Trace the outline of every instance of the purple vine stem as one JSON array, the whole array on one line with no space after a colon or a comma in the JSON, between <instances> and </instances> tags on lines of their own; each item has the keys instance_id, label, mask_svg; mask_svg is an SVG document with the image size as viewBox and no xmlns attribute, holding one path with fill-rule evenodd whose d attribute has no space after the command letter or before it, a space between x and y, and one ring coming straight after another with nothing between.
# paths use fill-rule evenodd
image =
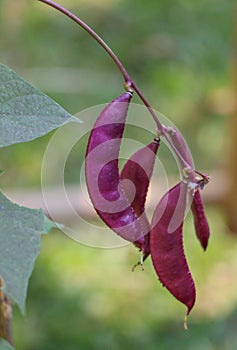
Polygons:
<instances>
[{"instance_id":1,"label":"purple vine stem","mask_svg":"<svg viewBox=\"0 0 237 350\"><path fill-rule=\"evenodd\" d=\"M92 28L70 11L62 6L50 0L37 0L48 5L57 10L61 12L65 15L70 18L85 30L92 38L98 42L101 47L105 50L112 59L117 67L120 71L125 81L124 86L128 92L130 88L135 91L143 103L147 108L153 119L157 127L157 132L159 136L163 136L167 141L170 145L176 154L183 168L186 168L191 170L190 166L180 153L173 143L168 138L164 128L153 109L139 88L129 75L127 71L118 57L105 42Z\"/></svg>"}]
</instances>

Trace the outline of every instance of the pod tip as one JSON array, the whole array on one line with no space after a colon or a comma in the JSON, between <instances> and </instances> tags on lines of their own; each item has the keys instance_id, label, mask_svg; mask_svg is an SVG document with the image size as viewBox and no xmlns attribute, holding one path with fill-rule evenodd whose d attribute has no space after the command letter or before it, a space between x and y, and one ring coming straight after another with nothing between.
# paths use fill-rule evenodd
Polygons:
<instances>
[{"instance_id":1,"label":"pod tip","mask_svg":"<svg viewBox=\"0 0 237 350\"><path fill-rule=\"evenodd\" d=\"M185 313L184 320L184 330L187 331L188 330L187 319L187 313Z\"/></svg>"}]
</instances>

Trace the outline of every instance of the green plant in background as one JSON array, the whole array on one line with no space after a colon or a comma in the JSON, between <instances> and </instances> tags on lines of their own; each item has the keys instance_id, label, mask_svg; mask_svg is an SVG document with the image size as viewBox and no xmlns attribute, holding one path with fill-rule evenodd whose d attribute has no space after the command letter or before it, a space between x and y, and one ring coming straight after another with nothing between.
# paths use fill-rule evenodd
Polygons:
<instances>
[{"instance_id":1,"label":"green plant in background","mask_svg":"<svg viewBox=\"0 0 237 350\"><path fill-rule=\"evenodd\" d=\"M229 89L229 73L228 62L230 61L231 49L234 0L225 1L217 0L214 5L212 0L198 2L178 0L174 2L160 1L150 1L145 4L143 0L117 1L104 1L99 3L94 0L84 1L70 0L70 7L76 11L79 5L81 17L87 19L111 45L115 52L119 52L123 62L133 77L146 92L152 105L169 116L175 115L179 127L183 132L188 143L191 147L194 158L198 160L200 168L207 169L217 168L222 162L220 155L225 147L222 136L226 129L226 114L225 110L228 106L225 97ZM81 31L76 31L64 20L44 9L39 11L37 2L22 0L20 2L4 1L0 2L0 61L14 68L26 79L51 96L72 113L112 99L118 89L120 82L119 76L115 74L113 64L96 45ZM2 151L2 162L8 170L8 176L4 177L4 184L7 188L13 183L17 186L39 186L40 182L39 172L43 149L49 138L46 136L33 142L10 147ZM83 156L79 147L71 159L71 165L67 172L67 182L78 182L78 158ZM25 153L30 164L33 171L28 171ZM203 144L203 138L210 144L207 151ZM218 143L214 143L214 138L219 139ZM188 121L192 114L192 124Z\"/></svg>"},{"instance_id":2,"label":"green plant in background","mask_svg":"<svg viewBox=\"0 0 237 350\"><path fill-rule=\"evenodd\" d=\"M64 122L65 124L65 114L63 110L46 96L40 93L22 80L6 67L2 66L2 90L4 94L2 97L1 113L2 119L1 128L2 146L28 141L35 138L43 135ZM187 189L190 185L190 192L199 188L199 183L192 168L192 162L189 161L188 151L182 138L181 134L175 135L175 130L170 131L162 125L155 113L140 90L131 78L118 58L102 39L88 26L81 20L65 9L51 1L45 0L40 0L58 9L83 27L106 51L116 64L125 80L125 88L127 91L123 97L129 96L130 100L134 89L149 111L156 124L157 130L157 137L163 136L168 141L175 152L181 165L184 177L183 181L187 182ZM24 312L24 306L27 284L32 267L28 260L24 256L20 256L15 265L10 264L12 269L17 271L17 281L22 281L18 293L14 294L15 290L11 291L8 285L13 286L20 282L11 283L11 279L16 280L15 276L4 270L4 264L1 268L1 275L4 292L17 302ZM170 280L167 285L165 281L170 279L169 276L173 274L174 267L172 261L168 269L167 260L165 261L167 273L161 272L158 276L176 298L188 306L188 314L194 304L195 296L195 288L192 279L190 288L192 296L189 296L187 292L177 288L178 285L186 285L186 289L190 289L188 280L184 284L185 276L190 274L186 261L180 263L180 270L183 270L183 276L173 282ZM107 114L114 118L113 114L123 114L121 108L117 106L117 99L101 115L98 120L102 119L104 115L107 119ZM177 238L181 245L176 251L177 258L177 262L182 260L184 256L182 245L182 228L177 233ZM23 274L18 272L19 261L23 261L27 265L22 267L23 272L27 267L31 267L30 272L27 270L27 277L23 279ZM137 228L133 227L134 235L131 230L124 235L120 233L122 237L126 237L131 242L137 234ZM148 238L147 244L139 243L139 246L145 256L149 255ZM149 228L143 232L142 226L138 233L141 237L137 237L137 243L149 234ZM14 209L8 207L6 203L3 203L3 209L7 212L6 219L10 222L8 212L14 212ZM91 163L90 168L87 172L87 180L92 172L97 160L95 160ZM116 221L113 214L108 225L117 232L112 222ZM142 212L132 220L139 222L139 216L144 212L144 203L139 203L143 208ZM93 185L89 185L91 198L96 198L92 189ZM170 222L173 214L168 218L165 211L164 222ZM6 335L3 331L3 336L12 343L11 335ZM33 244L29 249L34 247L34 241L31 236L26 238ZM121 223L125 218L129 217L127 211L120 219ZM9 252L7 245L2 243L3 250ZM153 260L157 271L157 255ZM11 245L10 235L7 235L7 243ZM107 183L113 183L113 180L107 179L103 180ZM144 199L145 199L148 186L145 185ZM21 223L24 229L27 225L27 221ZM33 257L33 263L39 251L38 248L36 253ZM9 261L4 259L5 266L9 266ZM131 218L134 216L133 211L135 211L131 206ZM11 231L11 225L10 228L6 227L5 232ZM93 144L92 139L96 139L100 136L95 136L90 139ZM19 245L15 236L13 236L13 240ZM23 288L23 295L18 296ZM197 219L198 225L201 229L201 224ZM181 248L182 256L178 257ZM13 255L17 257L21 253L17 253ZM107 214L100 214L102 218ZM21 240L22 238L19 231L18 233ZM24 250L27 245L22 245ZM167 203L172 202L173 207L173 199ZM35 222L32 218L28 220ZM138 187L143 186L142 182ZM4 216L1 221L4 223ZM119 128L115 124L115 129ZM181 212L182 221L183 223L183 217ZM123 117L126 118L126 112ZM25 217L22 211L22 217ZM163 254L160 251L159 256ZM102 199L98 199L100 203ZM199 203L202 206L201 200ZM112 111L108 112L110 108Z\"/></svg>"},{"instance_id":3,"label":"green plant in background","mask_svg":"<svg viewBox=\"0 0 237 350\"><path fill-rule=\"evenodd\" d=\"M0 236L0 254L1 258L0 269L1 300L0 307L1 314L0 319L0 332L2 337L5 337L12 345L13 341L10 328L11 306L7 296L9 296L20 308L24 314L25 304L28 282L34 266L34 263L39 253L40 249L41 234L49 232L55 224L45 217L41 209L30 209L19 206L13 203L1 193L0 196L0 221L1 225ZM14 72L6 66L0 65L0 111L1 115L0 122L0 139L1 147L4 147L21 142L26 142L41 136L73 119L78 123L78 119L75 119L53 100L36 89L22 79ZM6 348L2 340L2 349ZM8 312L4 312L7 308Z\"/></svg>"},{"instance_id":4,"label":"green plant in background","mask_svg":"<svg viewBox=\"0 0 237 350\"><path fill-rule=\"evenodd\" d=\"M14 205L7 198L2 195L0 204L3 210L0 220L4 223L0 245L0 252L5 261L6 266L1 264L0 273L5 283L4 290L23 310L25 301L28 280L33 268L34 262L39 252L40 238L40 234L47 232L54 224L49 222L43 215L41 211L36 211ZM41 136L47 133L61 125L70 121L72 117L59 106L46 96L33 88L21 79L13 72L5 66L1 66L1 116L3 116L0 126L1 147L20 142L25 142ZM27 249L33 252L32 256L27 255L27 260L22 244L22 239L19 243L16 238L19 237L19 227L22 228L22 235L26 234L25 239L30 241L31 245ZM16 257L15 266L16 276L10 274L7 268L12 253ZM10 287L15 283L19 284L19 280L22 283L17 294L12 293ZM9 242L9 246L5 244L6 233L13 239ZM12 228L12 212L16 220ZM6 344L2 342L3 349L8 349ZM11 242L17 243L15 247ZM73 121L78 122L78 120Z\"/></svg>"}]
</instances>

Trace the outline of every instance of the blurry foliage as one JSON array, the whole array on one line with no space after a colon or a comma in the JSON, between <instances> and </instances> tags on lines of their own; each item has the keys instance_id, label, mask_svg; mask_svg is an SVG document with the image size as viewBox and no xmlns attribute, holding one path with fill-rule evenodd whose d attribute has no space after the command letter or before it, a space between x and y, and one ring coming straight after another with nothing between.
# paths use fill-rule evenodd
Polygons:
<instances>
[{"instance_id":1,"label":"blurry foliage","mask_svg":"<svg viewBox=\"0 0 237 350\"><path fill-rule=\"evenodd\" d=\"M225 97L230 87L229 66L231 54L234 0L208 0L194 1L184 0L170 1L144 0L84 1L72 0L61 3L68 7L91 25L108 43L119 56L126 67L153 106L168 117L180 128L187 140L199 168L218 168L222 163L221 153L223 148L226 123L225 113L228 102ZM117 69L100 47L80 28L59 13L34 0L30 1L22 1L0 0L0 61L12 67L27 80L54 98L70 112L74 113L90 106L109 101L122 91L122 81ZM8 177L3 180L4 185L39 185L39 163L49 138L46 137L28 144L1 150L1 168L8 170ZM74 181L78 162L74 159L75 168L71 169L67 181ZM216 102L212 97L220 87L223 91ZM83 152L78 152L77 159L83 159ZM134 102L141 102L135 97Z\"/></svg>"},{"instance_id":2,"label":"blurry foliage","mask_svg":"<svg viewBox=\"0 0 237 350\"><path fill-rule=\"evenodd\" d=\"M226 229L216 209L208 208L208 215L213 233L208 251L204 254L194 234L193 223L190 215L185 225L185 247L191 269L197 288L197 299L196 304L188 320L189 332L184 331L183 324L184 307L172 297L158 281L149 258L145 264L145 272L138 267L133 273L130 269L139 258L138 250L132 246L116 249L101 249L81 246L55 230L49 235L43 237L42 252L38 260L31 280L27 306L27 316L24 320L15 308L14 314L16 346L18 350L54 350L59 349L75 350L79 349L94 350L106 349L117 350L123 349L176 350L204 349L209 350L234 350L236 346L236 322L237 318L236 277L237 260L236 255L236 239L230 235L226 235Z\"/></svg>"},{"instance_id":3,"label":"blurry foliage","mask_svg":"<svg viewBox=\"0 0 237 350\"><path fill-rule=\"evenodd\" d=\"M134 274L128 269L137 261L138 255L133 247L107 251L80 246L61 234L56 232L44 237L42 252L31 280L26 320L15 310L15 336L18 350L101 349L177 349L231 350L236 348L236 332L234 328L237 318L236 303L236 239L224 234L226 230L218 219L221 215L215 210L209 210L213 235L208 252L204 255L193 236L190 221L186 226L186 246L191 268L197 284L198 294L197 304L189 320L190 332L183 332L182 325L183 308L159 284L149 261L145 273L138 269ZM222 165L222 151L228 112L227 97L230 86L229 66L231 54L234 0L179 0L175 1L159 0L99 0L61 0L60 3L70 8L96 30L119 56L130 73L153 106L168 117L180 128L187 140L199 168L217 168ZM117 69L103 51L88 35L68 19L35 0L0 0L0 62L13 68L27 80L62 104L64 108L73 113L91 106L109 101L122 91L122 81ZM6 170L1 176L2 186L27 186L40 184L40 171L44 150L52 134L25 144L14 145L1 150L1 169ZM77 145L68 159L66 181L78 181L78 170L82 162L85 143L83 138L83 146Z\"/></svg>"}]
</instances>

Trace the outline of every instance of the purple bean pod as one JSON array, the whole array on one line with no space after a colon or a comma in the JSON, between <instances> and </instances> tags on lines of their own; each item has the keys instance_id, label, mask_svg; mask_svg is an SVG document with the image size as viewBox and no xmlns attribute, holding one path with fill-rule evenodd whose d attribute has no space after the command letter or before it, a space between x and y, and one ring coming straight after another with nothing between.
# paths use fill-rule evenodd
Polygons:
<instances>
[{"instance_id":1,"label":"purple bean pod","mask_svg":"<svg viewBox=\"0 0 237 350\"><path fill-rule=\"evenodd\" d=\"M86 154L85 166L87 187L93 205L98 214L105 223L115 232L120 236L128 241L133 242L144 236L148 233L150 228L148 224L144 212L139 218L129 201L121 185L120 180L118 163L119 153L129 105L132 95L130 92L126 92L111 102L100 114L94 125L89 138Z\"/></svg>"},{"instance_id":2,"label":"purple bean pod","mask_svg":"<svg viewBox=\"0 0 237 350\"><path fill-rule=\"evenodd\" d=\"M207 219L205 215L204 208L201 197L200 191L201 190L197 189L194 194L193 200L191 206L191 210L193 215L196 234L204 250L205 251L207 247L210 234L209 226L208 223Z\"/></svg>"},{"instance_id":3,"label":"purple bean pod","mask_svg":"<svg viewBox=\"0 0 237 350\"><path fill-rule=\"evenodd\" d=\"M154 139L150 144L140 149L131 156L125 164L121 172L120 177L122 181L122 185L126 195L134 210L139 217L144 213L144 218L147 222L147 226L151 227L145 212L145 204L148 190L155 162L156 155L159 147L160 139ZM133 243L141 250L143 254L143 262L150 255L149 238L150 233L149 232L144 236L141 237Z\"/></svg>"},{"instance_id":4,"label":"purple bean pod","mask_svg":"<svg viewBox=\"0 0 237 350\"><path fill-rule=\"evenodd\" d=\"M192 200L191 209L194 219L194 223L195 227L196 235L202 246L205 252L207 247L210 234L209 226L206 218L200 192L198 187L201 187L200 183L196 180L195 175L196 170L192 173L190 170L189 174L187 171L187 179L189 178L190 183L193 187L194 194ZM171 143L175 146L182 158L190 167L192 170L194 167L191 154L184 139L182 135L177 128L166 128L166 132ZM203 187L209 181L209 177L207 175L203 182ZM201 177L202 173L197 172ZM185 176L185 172L183 175Z\"/></svg>"},{"instance_id":5,"label":"purple bean pod","mask_svg":"<svg viewBox=\"0 0 237 350\"><path fill-rule=\"evenodd\" d=\"M180 161L183 166L185 161L186 164L185 167L190 166L188 167L193 168L193 162L191 154L189 149L182 135L177 128L173 127L173 128L168 127L164 127L164 129L169 140L170 144L172 144L179 153L179 157L180 155L182 159Z\"/></svg>"},{"instance_id":6,"label":"purple bean pod","mask_svg":"<svg viewBox=\"0 0 237 350\"><path fill-rule=\"evenodd\" d=\"M163 196L155 210L152 221L152 228L150 234L150 248L152 261L156 272L160 281L169 291L175 298L187 306L187 315L189 314L194 305L196 296L195 285L189 269L187 261L185 257L183 245L183 223L185 214L187 191L187 185L183 182L181 182L172 188Z\"/></svg>"}]
</instances>

